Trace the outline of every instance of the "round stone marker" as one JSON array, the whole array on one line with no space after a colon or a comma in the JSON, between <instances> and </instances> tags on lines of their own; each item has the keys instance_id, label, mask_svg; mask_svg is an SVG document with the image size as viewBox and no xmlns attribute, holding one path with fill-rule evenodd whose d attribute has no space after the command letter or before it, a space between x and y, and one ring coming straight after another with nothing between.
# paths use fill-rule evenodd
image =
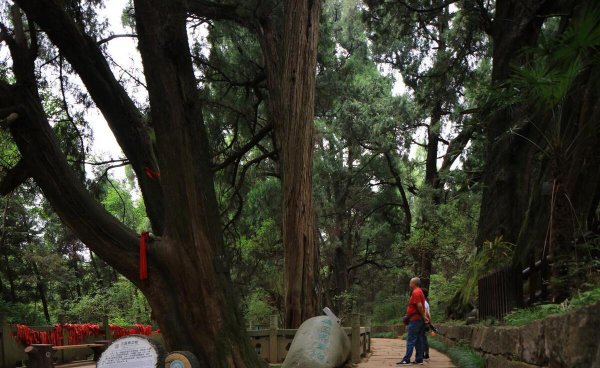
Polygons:
<instances>
[{"instance_id":1,"label":"round stone marker","mask_svg":"<svg viewBox=\"0 0 600 368\"><path fill-rule=\"evenodd\" d=\"M198 360L195 355L188 351L176 351L171 353L166 357L165 362L165 368L200 368L200 364Z\"/></svg>"},{"instance_id":2,"label":"round stone marker","mask_svg":"<svg viewBox=\"0 0 600 368\"><path fill-rule=\"evenodd\" d=\"M100 357L97 363L97 368L155 368L162 367L164 356L164 351L161 346L157 344L148 337L140 335L130 335L116 340L111 344L107 348Z\"/></svg>"}]
</instances>

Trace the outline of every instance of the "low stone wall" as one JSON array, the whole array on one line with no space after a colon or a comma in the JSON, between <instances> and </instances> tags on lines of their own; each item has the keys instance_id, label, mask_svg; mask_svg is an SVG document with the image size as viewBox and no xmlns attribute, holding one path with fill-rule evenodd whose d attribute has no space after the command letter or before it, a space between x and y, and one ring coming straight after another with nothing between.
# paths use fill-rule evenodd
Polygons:
<instances>
[{"instance_id":1,"label":"low stone wall","mask_svg":"<svg viewBox=\"0 0 600 368\"><path fill-rule=\"evenodd\" d=\"M504 368L508 367L523 368L545 367L552 368L600 368L600 302L563 315L554 316L519 327L466 326L439 326L441 339L448 344L466 343L484 355L486 359L486 368Z\"/></svg>"}]
</instances>

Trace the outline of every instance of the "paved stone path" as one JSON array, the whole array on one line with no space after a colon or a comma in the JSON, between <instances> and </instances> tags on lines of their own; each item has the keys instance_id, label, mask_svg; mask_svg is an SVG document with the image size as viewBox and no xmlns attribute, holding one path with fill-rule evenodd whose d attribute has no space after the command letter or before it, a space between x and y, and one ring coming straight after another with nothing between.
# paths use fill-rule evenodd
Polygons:
<instances>
[{"instance_id":1,"label":"paved stone path","mask_svg":"<svg viewBox=\"0 0 600 368\"><path fill-rule=\"evenodd\" d=\"M401 339L393 339L373 338L371 341L371 345L372 355L361 362L357 367L366 368L397 367L395 363L401 361L406 351L406 341ZM435 350L430 348L430 360L425 362L424 367L439 368L454 368L456 367L447 356ZM418 367L418 365L412 365L412 367ZM414 352L413 354L413 361L414 359Z\"/></svg>"}]
</instances>

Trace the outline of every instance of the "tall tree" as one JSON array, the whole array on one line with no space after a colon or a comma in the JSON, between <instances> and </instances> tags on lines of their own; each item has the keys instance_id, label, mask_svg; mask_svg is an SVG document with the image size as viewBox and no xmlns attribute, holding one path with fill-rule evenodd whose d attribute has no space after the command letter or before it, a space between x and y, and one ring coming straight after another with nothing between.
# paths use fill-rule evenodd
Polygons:
<instances>
[{"instance_id":1,"label":"tall tree","mask_svg":"<svg viewBox=\"0 0 600 368\"><path fill-rule=\"evenodd\" d=\"M284 325L289 328L297 328L306 319L316 315L318 308L316 285L318 281L318 246L315 240L315 217L312 196L313 129L317 52L321 7L320 0L296 0L285 3L282 25L271 22L262 25L259 36L265 62L269 97L269 108L279 146L282 181L282 234L285 252L285 312Z\"/></svg>"},{"instance_id":2,"label":"tall tree","mask_svg":"<svg viewBox=\"0 0 600 368\"><path fill-rule=\"evenodd\" d=\"M295 326L315 313L314 281L316 256L311 193L312 123L316 53L320 6L319 1L288 1L271 13L267 3L259 16L247 12L237 13L247 4L233 6L202 2L134 1L135 22L148 90L151 117L141 113L113 74L97 41L85 31L86 27L69 7L52 0L41 2L21 0L17 3L27 16L27 27L21 27L21 13L14 19L14 37L7 31L2 35L12 54L16 84L1 82L2 126L8 128L21 153L21 164L14 167L3 179L10 184L19 184L21 178L32 176L60 217L85 244L122 274L135 283L148 299L169 348L194 351L205 366L247 367L261 365L246 336L225 262L223 240L213 180L211 154L189 48L186 21L189 12L218 20L235 20L258 33L265 53L269 84L269 106L279 139L284 183L283 222L287 268L287 325ZM44 32L80 77L88 92L106 119L136 174L155 236L151 238L148 257L149 278L141 281L138 276L138 236L102 208L87 191L70 167L59 147L43 108L35 77L35 62L39 45L37 29L33 22Z\"/></svg>"},{"instance_id":3,"label":"tall tree","mask_svg":"<svg viewBox=\"0 0 600 368\"><path fill-rule=\"evenodd\" d=\"M406 123L406 128L413 132L412 142L425 150L425 166L419 192L419 206L416 227L421 233L417 237L430 234L428 244L419 243L413 250L415 271L422 279L424 287L428 287L438 241L434 227L437 208L444 202L445 185L451 168L463 152L477 129L476 121L467 117L473 112L472 101L463 98L467 84L473 81L477 66L469 60L485 58L485 41L477 12L473 11L470 1L429 1L391 2L370 0L365 14L370 28L374 31L371 36L374 42L375 59L390 66L399 72L405 84L414 94L415 101L421 113L415 121ZM420 129L426 137L421 141L415 138ZM391 162L390 169L394 170L395 165Z\"/></svg>"},{"instance_id":4,"label":"tall tree","mask_svg":"<svg viewBox=\"0 0 600 368\"><path fill-rule=\"evenodd\" d=\"M552 298L559 301L568 294L567 284L575 277L584 277L578 265L572 262L590 253L585 250L587 236L598 232L597 210L599 201L598 150L597 142L600 132L598 121L598 95L597 91L599 67L597 60L598 11L593 0L574 3L557 1L519 2L505 0L497 2L489 30L493 40L493 61L492 86L496 94L500 91L504 104L488 105L489 123L486 129L488 144L484 185L477 244L498 238L517 245L512 264L520 267L550 255L552 259L552 279L543 281L553 287Z\"/></svg>"},{"instance_id":5,"label":"tall tree","mask_svg":"<svg viewBox=\"0 0 600 368\"><path fill-rule=\"evenodd\" d=\"M315 241L314 212L312 200L313 119L317 49L321 9L320 1L306 0L291 0L278 4L261 0L254 4L239 3L230 5L218 5L200 1L192 3L190 8L193 13L200 18L233 21L257 36L262 52L268 91L268 111L274 128L282 183L282 233L285 256L285 309L284 324L290 328L298 327L304 320L316 314L318 309L316 286L318 279L318 249Z\"/></svg>"}]
</instances>

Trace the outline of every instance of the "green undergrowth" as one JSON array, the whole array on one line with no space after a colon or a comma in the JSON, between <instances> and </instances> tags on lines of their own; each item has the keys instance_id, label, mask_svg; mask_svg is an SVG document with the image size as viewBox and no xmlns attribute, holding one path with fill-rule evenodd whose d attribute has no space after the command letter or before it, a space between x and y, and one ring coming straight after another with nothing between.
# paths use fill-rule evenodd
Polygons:
<instances>
[{"instance_id":1,"label":"green undergrowth","mask_svg":"<svg viewBox=\"0 0 600 368\"><path fill-rule=\"evenodd\" d=\"M532 308L519 309L507 315L504 320L504 325L515 326L520 326L525 325L533 321L543 319L549 316L564 314L596 302L600 301L600 286L591 290L574 295L572 299L568 299L560 304L544 304L531 307Z\"/></svg>"},{"instance_id":2,"label":"green undergrowth","mask_svg":"<svg viewBox=\"0 0 600 368\"><path fill-rule=\"evenodd\" d=\"M397 338L397 337L396 333L392 332L378 332L380 333L375 333L371 336L374 338L393 338L393 339Z\"/></svg>"},{"instance_id":3,"label":"green undergrowth","mask_svg":"<svg viewBox=\"0 0 600 368\"><path fill-rule=\"evenodd\" d=\"M430 347L439 351L447 355L458 368L483 368L485 365L484 359L470 347L462 345L458 345L453 347L448 346L436 338L429 338L428 340Z\"/></svg>"}]
</instances>

